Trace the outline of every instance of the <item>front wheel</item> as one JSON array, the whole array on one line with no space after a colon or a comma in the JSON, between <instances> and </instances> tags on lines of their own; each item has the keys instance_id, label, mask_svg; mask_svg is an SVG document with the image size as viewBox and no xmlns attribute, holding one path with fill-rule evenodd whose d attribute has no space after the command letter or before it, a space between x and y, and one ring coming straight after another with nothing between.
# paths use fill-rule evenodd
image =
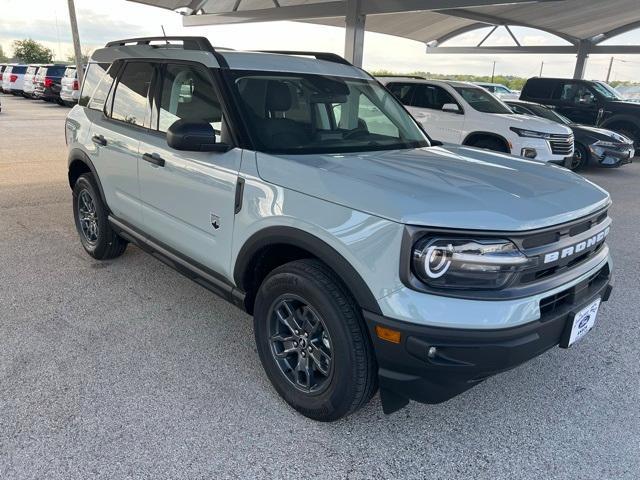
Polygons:
<instances>
[{"instance_id":1,"label":"front wheel","mask_svg":"<svg viewBox=\"0 0 640 480\"><path fill-rule=\"evenodd\" d=\"M587 165L589 156L588 151L584 145L577 143L576 142L575 147L574 154L570 161L569 169L573 171L578 171L582 169Z\"/></svg>"},{"instance_id":2,"label":"front wheel","mask_svg":"<svg viewBox=\"0 0 640 480\"><path fill-rule=\"evenodd\" d=\"M371 398L377 387L377 368L370 340L359 310L352 297L334 273L319 261L308 259L288 263L276 269L265 279L257 295L254 313L254 330L260 360L273 386L286 402L305 416L318 421L334 421L354 412Z\"/></svg>"}]
</instances>

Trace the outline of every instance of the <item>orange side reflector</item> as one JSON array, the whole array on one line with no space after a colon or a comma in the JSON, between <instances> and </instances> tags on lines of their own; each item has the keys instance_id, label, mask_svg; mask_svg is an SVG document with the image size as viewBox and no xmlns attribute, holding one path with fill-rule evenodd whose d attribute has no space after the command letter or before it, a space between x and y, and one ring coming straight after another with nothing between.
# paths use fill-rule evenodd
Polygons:
<instances>
[{"instance_id":1,"label":"orange side reflector","mask_svg":"<svg viewBox=\"0 0 640 480\"><path fill-rule=\"evenodd\" d=\"M376 325L375 330L377 335L380 339L388 341L394 343L399 344L401 340L401 332L390 329L386 327L380 325Z\"/></svg>"}]
</instances>

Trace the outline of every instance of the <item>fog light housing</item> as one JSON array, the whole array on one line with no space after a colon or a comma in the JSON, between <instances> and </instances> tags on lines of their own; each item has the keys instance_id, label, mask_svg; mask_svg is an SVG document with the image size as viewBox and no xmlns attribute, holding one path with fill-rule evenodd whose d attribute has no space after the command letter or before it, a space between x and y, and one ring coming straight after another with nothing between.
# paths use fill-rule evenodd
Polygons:
<instances>
[{"instance_id":1,"label":"fog light housing","mask_svg":"<svg viewBox=\"0 0 640 480\"><path fill-rule=\"evenodd\" d=\"M537 157L537 153L536 149L532 148L522 148L521 152L521 156L525 158L534 159Z\"/></svg>"}]
</instances>

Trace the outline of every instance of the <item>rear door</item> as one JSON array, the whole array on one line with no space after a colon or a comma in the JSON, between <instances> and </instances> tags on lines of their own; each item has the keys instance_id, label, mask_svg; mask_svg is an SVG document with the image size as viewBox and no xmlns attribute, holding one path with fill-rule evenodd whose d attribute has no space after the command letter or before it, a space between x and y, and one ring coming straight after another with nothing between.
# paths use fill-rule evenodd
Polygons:
<instances>
[{"instance_id":1,"label":"rear door","mask_svg":"<svg viewBox=\"0 0 640 480\"><path fill-rule=\"evenodd\" d=\"M140 136L139 171L144 229L151 236L210 269L230 275L230 257L233 227L235 218L235 198L242 151L238 149L232 149L225 153L180 151L169 148L166 138L166 130L179 119L210 123L216 132L217 142L230 143L227 132L222 103L210 71L202 65L191 63L168 63L160 66L161 79L157 84L157 90L153 112L152 128Z\"/></svg>"},{"instance_id":2,"label":"rear door","mask_svg":"<svg viewBox=\"0 0 640 480\"><path fill-rule=\"evenodd\" d=\"M125 64L115 63L97 87L89 104L90 109L93 113L90 136L93 150L91 156L101 179L108 205L115 216L138 227L142 224L138 178L139 138L148 127L150 120L150 106L148 96L153 73L153 65L148 62L133 61Z\"/></svg>"}]
</instances>

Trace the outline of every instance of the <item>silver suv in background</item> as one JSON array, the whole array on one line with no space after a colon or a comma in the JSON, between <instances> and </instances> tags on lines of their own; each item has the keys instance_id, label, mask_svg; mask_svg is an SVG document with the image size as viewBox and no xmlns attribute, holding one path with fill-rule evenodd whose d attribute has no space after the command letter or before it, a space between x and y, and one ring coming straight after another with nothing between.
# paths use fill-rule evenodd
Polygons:
<instances>
[{"instance_id":1,"label":"silver suv in background","mask_svg":"<svg viewBox=\"0 0 640 480\"><path fill-rule=\"evenodd\" d=\"M476 149L435 145L394 96L369 75L334 54L307 52L242 52L213 48L205 37L161 37L116 41L94 52L88 67L79 103L66 120L66 139L69 149L69 179L76 227L84 250L98 261L119 257L132 242L253 316L258 356L276 391L295 409L314 420L333 421L361 408L379 388L384 411L391 414L412 399L426 403L444 402L494 374L512 368L554 346L570 347L593 328L600 304L610 297L611 264L606 239L610 231L609 195L599 187L557 166Z\"/></svg>"}]
</instances>

